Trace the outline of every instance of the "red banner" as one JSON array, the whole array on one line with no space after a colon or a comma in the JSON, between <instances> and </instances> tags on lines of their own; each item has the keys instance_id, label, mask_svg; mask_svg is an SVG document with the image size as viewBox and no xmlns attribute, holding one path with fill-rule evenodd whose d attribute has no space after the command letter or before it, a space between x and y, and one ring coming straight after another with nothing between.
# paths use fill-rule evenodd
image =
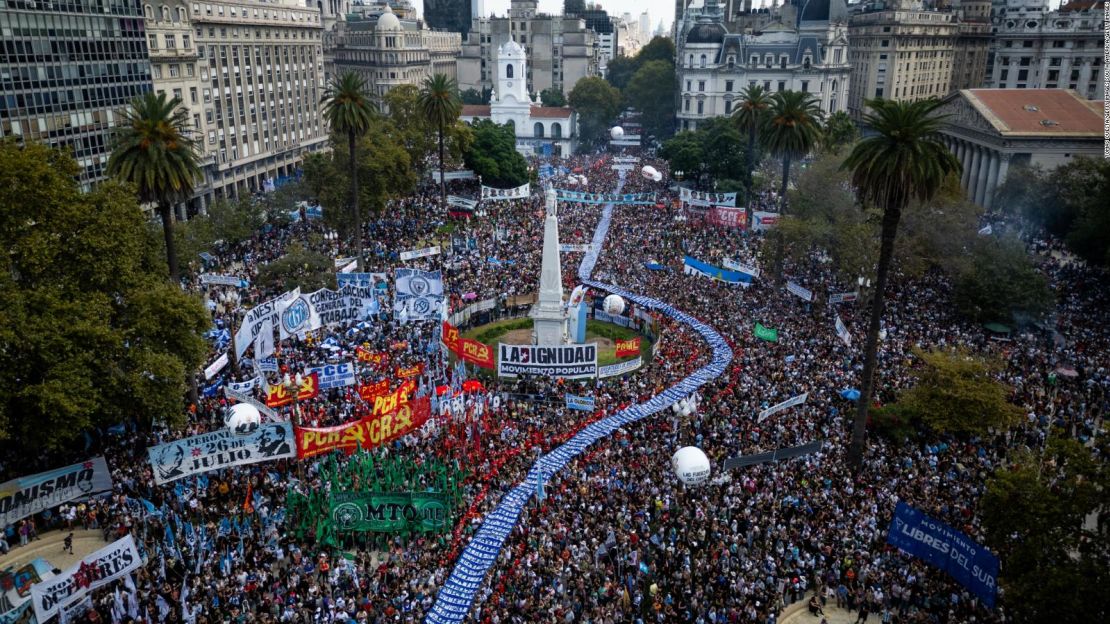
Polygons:
<instances>
[{"instance_id":1,"label":"red banner","mask_svg":"<svg viewBox=\"0 0 1110 624\"><path fill-rule=\"evenodd\" d=\"M358 394L366 402L371 403L379 396L385 395L389 393L389 380L382 380L378 382L370 384L363 384L358 387Z\"/></svg>"},{"instance_id":2,"label":"red banner","mask_svg":"<svg viewBox=\"0 0 1110 624\"><path fill-rule=\"evenodd\" d=\"M355 352L358 361L370 363L376 366L379 366L389 361L389 354L384 352L373 352L360 346L361 347L356 347Z\"/></svg>"},{"instance_id":3,"label":"red banner","mask_svg":"<svg viewBox=\"0 0 1110 624\"><path fill-rule=\"evenodd\" d=\"M641 346L641 338L638 337L616 341L616 358L632 357L640 354Z\"/></svg>"},{"instance_id":4,"label":"red banner","mask_svg":"<svg viewBox=\"0 0 1110 624\"><path fill-rule=\"evenodd\" d=\"M373 414L378 415L391 413L408 403L409 396L416 388L416 383L411 380L407 380L391 393L375 397L373 404Z\"/></svg>"},{"instance_id":5,"label":"red banner","mask_svg":"<svg viewBox=\"0 0 1110 624\"><path fill-rule=\"evenodd\" d=\"M458 329L446 321L442 321L442 332L441 341L447 348L450 353L458 353L458 348L459 334Z\"/></svg>"},{"instance_id":6,"label":"red banner","mask_svg":"<svg viewBox=\"0 0 1110 624\"><path fill-rule=\"evenodd\" d=\"M747 225L745 209L720 206L714 206L706 215L705 219L706 223L717 226L744 229Z\"/></svg>"},{"instance_id":7,"label":"red banner","mask_svg":"<svg viewBox=\"0 0 1110 624\"><path fill-rule=\"evenodd\" d=\"M400 379L406 379L419 376L424 372L424 363L419 363L409 367L398 367L395 371L395 376Z\"/></svg>"},{"instance_id":8,"label":"red banner","mask_svg":"<svg viewBox=\"0 0 1110 624\"><path fill-rule=\"evenodd\" d=\"M482 368L492 369L495 367L494 356L492 348L478 341L461 337L458 342L459 349L458 356L463 360L474 364Z\"/></svg>"},{"instance_id":9,"label":"red banner","mask_svg":"<svg viewBox=\"0 0 1110 624\"><path fill-rule=\"evenodd\" d=\"M284 385L280 384L271 385L270 390L265 401L267 407L275 408L291 404L296 400L304 400L315 398L319 393L318 373L313 373L303 378L302 382L295 397Z\"/></svg>"},{"instance_id":10,"label":"red banner","mask_svg":"<svg viewBox=\"0 0 1110 624\"><path fill-rule=\"evenodd\" d=\"M430 416L430 399L423 398L406 403L393 412L369 416L357 421L334 427L319 428L295 427L298 458L306 459L339 449L349 455L359 448L369 450L392 441L424 425Z\"/></svg>"}]
</instances>

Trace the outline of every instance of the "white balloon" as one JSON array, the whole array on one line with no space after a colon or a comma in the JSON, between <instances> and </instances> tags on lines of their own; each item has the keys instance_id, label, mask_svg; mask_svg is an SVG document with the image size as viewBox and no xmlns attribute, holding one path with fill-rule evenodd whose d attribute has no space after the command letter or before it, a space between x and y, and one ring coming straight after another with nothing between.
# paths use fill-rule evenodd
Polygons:
<instances>
[{"instance_id":1,"label":"white balloon","mask_svg":"<svg viewBox=\"0 0 1110 624\"><path fill-rule=\"evenodd\" d=\"M615 140L621 139L624 135L624 131L622 127L618 126L611 128L610 133L611 138Z\"/></svg>"},{"instance_id":2,"label":"white balloon","mask_svg":"<svg viewBox=\"0 0 1110 624\"><path fill-rule=\"evenodd\" d=\"M625 306L625 302L619 295L611 294L606 297L603 302L603 308L606 313L613 316L618 316L623 313Z\"/></svg>"},{"instance_id":3,"label":"white balloon","mask_svg":"<svg viewBox=\"0 0 1110 624\"><path fill-rule=\"evenodd\" d=\"M236 435L248 435L253 433L257 430L261 423L261 416L257 408L252 405L245 403L237 403L226 410L224 420L226 427Z\"/></svg>"},{"instance_id":4,"label":"white balloon","mask_svg":"<svg viewBox=\"0 0 1110 624\"><path fill-rule=\"evenodd\" d=\"M655 167L648 165L642 168L642 176L647 179L655 179L656 175L661 175Z\"/></svg>"},{"instance_id":5,"label":"white balloon","mask_svg":"<svg viewBox=\"0 0 1110 624\"><path fill-rule=\"evenodd\" d=\"M681 407L680 402L675 402L677 403L672 404L672 409L676 414L680 412L681 411Z\"/></svg>"},{"instance_id":6,"label":"white balloon","mask_svg":"<svg viewBox=\"0 0 1110 624\"><path fill-rule=\"evenodd\" d=\"M688 404L683 407L682 414L684 416L690 416L693 412L694 411L692 407Z\"/></svg>"},{"instance_id":7,"label":"white balloon","mask_svg":"<svg viewBox=\"0 0 1110 624\"><path fill-rule=\"evenodd\" d=\"M691 446L680 448L671 458L672 468L680 481L687 485L696 485L705 481L709 478L711 470L709 459L701 449Z\"/></svg>"},{"instance_id":8,"label":"white balloon","mask_svg":"<svg viewBox=\"0 0 1110 624\"><path fill-rule=\"evenodd\" d=\"M658 172L657 172L653 175L652 180L655 182L661 182L663 178L662 174Z\"/></svg>"}]
</instances>

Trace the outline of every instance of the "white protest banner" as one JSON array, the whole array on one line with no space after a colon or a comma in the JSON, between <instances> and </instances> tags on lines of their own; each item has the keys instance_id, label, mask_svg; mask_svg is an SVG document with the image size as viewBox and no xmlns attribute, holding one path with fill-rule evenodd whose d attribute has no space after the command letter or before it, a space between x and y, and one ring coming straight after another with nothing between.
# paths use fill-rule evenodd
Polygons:
<instances>
[{"instance_id":1,"label":"white protest banner","mask_svg":"<svg viewBox=\"0 0 1110 624\"><path fill-rule=\"evenodd\" d=\"M792 281L789 281L786 286L786 290L791 293L806 301L812 301L813 297L813 292Z\"/></svg>"},{"instance_id":2,"label":"white protest banner","mask_svg":"<svg viewBox=\"0 0 1110 624\"><path fill-rule=\"evenodd\" d=\"M460 170L456 171L445 171L442 177L448 181L458 180L473 179L476 177L475 173L471 170ZM436 182L442 182L439 170L437 170L427 172L429 177Z\"/></svg>"},{"instance_id":3,"label":"white protest banner","mask_svg":"<svg viewBox=\"0 0 1110 624\"><path fill-rule=\"evenodd\" d=\"M400 259L403 261L407 261L415 259L437 255L441 252L438 246L424 248L406 251L400 253Z\"/></svg>"},{"instance_id":4,"label":"white protest banner","mask_svg":"<svg viewBox=\"0 0 1110 624\"><path fill-rule=\"evenodd\" d=\"M31 588L31 592L36 619L40 622L45 622L59 612L65 606L79 601L89 593L119 578L136 570L143 564L132 536L128 535L89 555L59 575L35 584Z\"/></svg>"},{"instance_id":5,"label":"white protest banner","mask_svg":"<svg viewBox=\"0 0 1110 624\"><path fill-rule=\"evenodd\" d=\"M478 201L454 195L447 195L447 202L448 206L460 208L467 210L474 210L478 204Z\"/></svg>"},{"instance_id":6,"label":"white protest banner","mask_svg":"<svg viewBox=\"0 0 1110 624\"><path fill-rule=\"evenodd\" d=\"M436 320L440 318L444 294L442 275L440 271L424 271L406 268L396 268L395 273L395 285L394 312L399 318L404 316L406 321L429 320Z\"/></svg>"},{"instance_id":7,"label":"white protest banner","mask_svg":"<svg viewBox=\"0 0 1110 624\"><path fill-rule=\"evenodd\" d=\"M254 355L255 359L263 359L269 357L275 353L274 331L273 322L271 318L267 318L262 321L262 327L255 337L254 348Z\"/></svg>"},{"instance_id":8,"label":"white protest banner","mask_svg":"<svg viewBox=\"0 0 1110 624\"><path fill-rule=\"evenodd\" d=\"M780 218L780 214L776 213L760 211L753 212L751 228L755 231L764 231L770 229L778 224Z\"/></svg>"},{"instance_id":9,"label":"white protest banner","mask_svg":"<svg viewBox=\"0 0 1110 624\"><path fill-rule=\"evenodd\" d=\"M353 260L345 265L337 269L338 274L345 274L353 272L357 269L357 260Z\"/></svg>"},{"instance_id":10,"label":"white protest banner","mask_svg":"<svg viewBox=\"0 0 1110 624\"><path fill-rule=\"evenodd\" d=\"M638 163L641 159L637 156L618 156L611 159L616 163Z\"/></svg>"},{"instance_id":11,"label":"white protest banner","mask_svg":"<svg viewBox=\"0 0 1110 624\"><path fill-rule=\"evenodd\" d=\"M847 346L851 346L851 335L838 313L835 319L834 326L837 334L845 344Z\"/></svg>"},{"instance_id":12,"label":"white protest banner","mask_svg":"<svg viewBox=\"0 0 1110 624\"><path fill-rule=\"evenodd\" d=\"M230 392L242 394L245 393L249 393L256 387L261 386L261 377L257 376L249 380L242 382L229 382L224 385L225 393Z\"/></svg>"},{"instance_id":13,"label":"white protest banner","mask_svg":"<svg viewBox=\"0 0 1110 624\"><path fill-rule=\"evenodd\" d=\"M559 244L559 252L589 252L592 248L592 244Z\"/></svg>"},{"instance_id":14,"label":"white protest banner","mask_svg":"<svg viewBox=\"0 0 1110 624\"><path fill-rule=\"evenodd\" d=\"M634 359L610 365L598 367L597 378L605 378L623 374L637 370L642 366L643 362L642 357L639 356Z\"/></svg>"},{"instance_id":15,"label":"white protest banner","mask_svg":"<svg viewBox=\"0 0 1110 624\"><path fill-rule=\"evenodd\" d=\"M571 379L597 377L597 346L592 343L576 345L520 345L499 343L498 376L507 377L515 377L521 375L534 375L566 378Z\"/></svg>"},{"instance_id":16,"label":"white protest banner","mask_svg":"<svg viewBox=\"0 0 1110 624\"><path fill-rule=\"evenodd\" d=\"M349 362L343 362L336 364L325 364L313 366L306 369L306 375L310 375L315 372L318 373L319 390L325 390L335 388L355 385L357 381L356 376L356 368L354 364Z\"/></svg>"},{"instance_id":17,"label":"white protest banner","mask_svg":"<svg viewBox=\"0 0 1110 624\"><path fill-rule=\"evenodd\" d=\"M249 286L249 281L234 275L230 275L209 273L204 273L199 276L200 282L206 285L223 285L243 288Z\"/></svg>"},{"instance_id":18,"label":"white protest banner","mask_svg":"<svg viewBox=\"0 0 1110 624\"><path fill-rule=\"evenodd\" d=\"M23 518L72 500L86 498L94 493L112 490L113 484L104 457L96 457L84 462L0 483L0 526L12 524Z\"/></svg>"},{"instance_id":19,"label":"white protest banner","mask_svg":"<svg viewBox=\"0 0 1110 624\"><path fill-rule=\"evenodd\" d=\"M342 257L334 259L334 266L338 269L347 265L352 262L356 262L358 260L354 257Z\"/></svg>"},{"instance_id":20,"label":"white protest banner","mask_svg":"<svg viewBox=\"0 0 1110 624\"><path fill-rule=\"evenodd\" d=\"M299 287L280 296L260 304L247 311L234 337L234 346L237 357L242 357L248 347L252 345L258 333L264 330L264 321L269 320L271 324L278 322L278 316L300 296L300 291Z\"/></svg>"},{"instance_id":21,"label":"white protest banner","mask_svg":"<svg viewBox=\"0 0 1110 624\"><path fill-rule=\"evenodd\" d=\"M735 206L737 193L717 193L697 191L680 186L680 200L684 203L697 206Z\"/></svg>"},{"instance_id":22,"label":"white protest banner","mask_svg":"<svg viewBox=\"0 0 1110 624\"><path fill-rule=\"evenodd\" d=\"M723 262L725 268L750 275L754 278L760 276L760 269L757 267L729 259L725 259Z\"/></svg>"},{"instance_id":23,"label":"white protest banner","mask_svg":"<svg viewBox=\"0 0 1110 624\"><path fill-rule=\"evenodd\" d=\"M485 186L481 186L481 199L487 201L500 201L516 199L523 199L529 197L530 193L530 184L527 183L518 187L507 189L501 189Z\"/></svg>"},{"instance_id":24,"label":"white protest banner","mask_svg":"<svg viewBox=\"0 0 1110 624\"><path fill-rule=\"evenodd\" d=\"M225 396L236 401L249 404L258 409L261 415L267 418L271 422L283 422L277 413L272 410L263 403L255 399L247 393L242 393L232 390L225 386L224 389Z\"/></svg>"},{"instance_id":25,"label":"white protest banner","mask_svg":"<svg viewBox=\"0 0 1110 624\"><path fill-rule=\"evenodd\" d=\"M179 479L218 469L294 457L296 448L292 424L287 422L261 424L254 432L244 435L238 435L225 428L148 448L148 457L153 469L155 482L160 485Z\"/></svg>"},{"instance_id":26,"label":"white protest banner","mask_svg":"<svg viewBox=\"0 0 1110 624\"><path fill-rule=\"evenodd\" d=\"M611 170L616 171L632 171L636 165L631 163L616 163L611 166Z\"/></svg>"},{"instance_id":27,"label":"white protest banner","mask_svg":"<svg viewBox=\"0 0 1110 624\"><path fill-rule=\"evenodd\" d=\"M757 422L761 422L771 415L778 412L800 404L805 403L808 398L808 392L789 399L766 409L760 412L757 419Z\"/></svg>"},{"instance_id":28,"label":"white protest banner","mask_svg":"<svg viewBox=\"0 0 1110 624\"><path fill-rule=\"evenodd\" d=\"M853 302L858 300L859 296L859 291L853 292L830 294L828 300L828 304L837 304L845 302Z\"/></svg>"},{"instance_id":29,"label":"white protest banner","mask_svg":"<svg viewBox=\"0 0 1110 624\"><path fill-rule=\"evenodd\" d=\"M204 372L206 381L211 379L229 363L229 355L225 352L205 368Z\"/></svg>"}]
</instances>

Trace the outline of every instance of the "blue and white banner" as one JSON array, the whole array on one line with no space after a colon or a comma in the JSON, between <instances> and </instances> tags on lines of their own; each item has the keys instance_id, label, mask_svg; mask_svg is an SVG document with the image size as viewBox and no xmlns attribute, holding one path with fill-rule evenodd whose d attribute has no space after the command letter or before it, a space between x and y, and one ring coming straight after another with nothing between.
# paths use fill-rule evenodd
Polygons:
<instances>
[{"instance_id":1,"label":"blue and white banner","mask_svg":"<svg viewBox=\"0 0 1110 624\"><path fill-rule=\"evenodd\" d=\"M143 563L132 536L128 535L85 557L60 574L31 586L31 593L35 615L38 622L46 622L66 606L77 602L95 590L138 569Z\"/></svg>"},{"instance_id":2,"label":"blue and white banner","mask_svg":"<svg viewBox=\"0 0 1110 624\"><path fill-rule=\"evenodd\" d=\"M225 386L225 392L231 392L239 394L250 394L254 388L261 386L261 377L256 377L243 382L228 382Z\"/></svg>"},{"instance_id":3,"label":"blue and white banner","mask_svg":"<svg viewBox=\"0 0 1110 624\"><path fill-rule=\"evenodd\" d=\"M566 401L566 407L569 409L592 412L595 408L595 398L591 396L580 396L567 394L565 397Z\"/></svg>"},{"instance_id":4,"label":"blue and white banner","mask_svg":"<svg viewBox=\"0 0 1110 624\"><path fill-rule=\"evenodd\" d=\"M828 303L831 304L837 304L845 302L853 302L858 300L859 296L859 291L853 292L829 294Z\"/></svg>"},{"instance_id":5,"label":"blue and white banner","mask_svg":"<svg viewBox=\"0 0 1110 624\"><path fill-rule=\"evenodd\" d=\"M229 467L295 457L296 449L292 423L287 422L275 423L262 423L252 434L238 435L226 428L166 443L148 448L148 455L156 483L160 485L191 476Z\"/></svg>"},{"instance_id":6,"label":"blue and white banner","mask_svg":"<svg viewBox=\"0 0 1110 624\"><path fill-rule=\"evenodd\" d=\"M593 343L565 345L522 345L498 343L497 373L499 377L512 377L532 375L571 379L596 377L598 369L597 362L597 345Z\"/></svg>"},{"instance_id":7,"label":"blue and white banner","mask_svg":"<svg viewBox=\"0 0 1110 624\"><path fill-rule=\"evenodd\" d=\"M753 278L758 278L760 274L760 270L753 265L750 265L735 261L731 259L725 259L723 263L726 268L745 274L749 275Z\"/></svg>"},{"instance_id":8,"label":"blue and white banner","mask_svg":"<svg viewBox=\"0 0 1110 624\"><path fill-rule=\"evenodd\" d=\"M356 375L357 371L355 365L349 361L336 364L325 364L310 367L306 369L306 375L310 375L313 373L318 373L319 389L324 390L355 385L357 381Z\"/></svg>"},{"instance_id":9,"label":"blue and white banner","mask_svg":"<svg viewBox=\"0 0 1110 624\"><path fill-rule=\"evenodd\" d=\"M268 320L271 324L280 323L279 318L283 311L301 295L299 287L275 298L262 303L248 310L235 334L234 343L237 357L241 358L246 351L255 341L259 333L265 330L265 324ZM282 335L283 339L288 336Z\"/></svg>"},{"instance_id":10,"label":"blue and white banner","mask_svg":"<svg viewBox=\"0 0 1110 624\"><path fill-rule=\"evenodd\" d=\"M888 543L911 555L918 557L946 572L954 579L980 598L988 608L994 606L998 587L999 559L995 555L960 531L941 521L931 518L903 502L898 502L887 536Z\"/></svg>"},{"instance_id":11,"label":"blue and white banner","mask_svg":"<svg viewBox=\"0 0 1110 624\"><path fill-rule=\"evenodd\" d=\"M347 272L347 273L337 273L337 287L341 290L346 286L352 286L366 288L373 288L378 291L383 292L388 291L388 274L383 272Z\"/></svg>"},{"instance_id":12,"label":"blue and white banner","mask_svg":"<svg viewBox=\"0 0 1110 624\"><path fill-rule=\"evenodd\" d=\"M394 316L405 321L439 320L443 306L444 290L441 271L425 271L408 268L396 268L395 276Z\"/></svg>"},{"instance_id":13,"label":"blue and white banner","mask_svg":"<svg viewBox=\"0 0 1110 624\"><path fill-rule=\"evenodd\" d=\"M604 378L616 376L628 373L639 369L643 364L642 356L639 356L634 359L610 365L598 367L597 378Z\"/></svg>"},{"instance_id":14,"label":"blue and white banner","mask_svg":"<svg viewBox=\"0 0 1110 624\"><path fill-rule=\"evenodd\" d=\"M610 193L595 193L562 189L556 189L557 200L569 202L589 204L610 204L637 205L654 205L656 202L654 193L634 193L630 194Z\"/></svg>"},{"instance_id":15,"label":"blue and white banner","mask_svg":"<svg viewBox=\"0 0 1110 624\"><path fill-rule=\"evenodd\" d=\"M437 246L423 248L405 251L399 254L400 260L407 261L437 255L441 253L440 247Z\"/></svg>"},{"instance_id":16,"label":"blue and white banner","mask_svg":"<svg viewBox=\"0 0 1110 624\"><path fill-rule=\"evenodd\" d=\"M591 245L589 244L559 244L559 251L564 253L573 252L579 252L584 253L590 251Z\"/></svg>"},{"instance_id":17,"label":"blue and white banner","mask_svg":"<svg viewBox=\"0 0 1110 624\"><path fill-rule=\"evenodd\" d=\"M209 273L204 273L199 276L200 284L209 285L220 285L231 286L239 288L244 288L250 285L249 280L232 275Z\"/></svg>"},{"instance_id":18,"label":"blue and white banner","mask_svg":"<svg viewBox=\"0 0 1110 624\"><path fill-rule=\"evenodd\" d=\"M279 373L279 367L275 357L268 357L264 358L257 358L257 367L259 371L275 373Z\"/></svg>"},{"instance_id":19,"label":"blue and white banner","mask_svg":"<svg viewBox=\"0 0 1110 624\"><path fill-rule=\"evenodd\" d=\"M599 308L594 308L593 312L593 316L595 320L602 322L612 323L626 328L631 327L631 319L627 317L618 315L612 315Z\"/></svg>"},{"instance_id":20,"label":"blue and white banner","mask_svg":"<svg viewBox=\"0 0 1110 624\"><path fill-rule=\"evenodd\" d=\"M758 415L757 422L763 422L766 418L775 413L806 402L808 398L808 392L788 399L761 411Z\"/></svg>"},{"instance_id":21,"label":"blue and white banner","mask_svg":"<svg viewBox=\"0 0 1110 624\"><path fill-rule=\"evenodd\" d=\"M447 205L453 207L473 211L477 206L479 201L455 195L447 195Z\"/></svg>"},{"instance_id":22,"label":"blue and white banner","mask_svg":"<svg viewBox=\"0 0 1110 624\"><path fill-rule=\"evenodd\" d=\"M0 483L0 526L15 524L18 520L69 501L88 498L92 494L111 490L114 485L104 457L96 457L84 462Z\"/></svg>"},{"instance_id":23,"label":"blue and white banner","mask_svg":"<svg viewBox=\"0 0 1110 624\"><path fill-rule=\"evenodd\" d=\"M786 286L786 290L791 293L808 302L813 300L813 292L803 287L795 282L789 281Z\"/></svg>"},{"instance_id":24,"label":"blue and white banner","mask_svg":"<svg viewBox=\"0 0 1110 624\"><path fill-rule=\"evenodd\" d=\"M746 287L752 282L752 275L738 271L717 267L701 261L689 256L685 256L684 261L684 273L691 275L699 275L720 281L732 284L739 284Z\"/></svg>"},{"instance_id":25,"label":"blue and white banner","mask_svg":"<svg viewBox=\"0 0 1110 624\"><path fill-rule=\"evenodd\" d=\"M846 326L839 315L838 313L835 318L834 328L839 338L844 342L846 346L851 346L851 335Z\"/></svg>"}]
</instances>

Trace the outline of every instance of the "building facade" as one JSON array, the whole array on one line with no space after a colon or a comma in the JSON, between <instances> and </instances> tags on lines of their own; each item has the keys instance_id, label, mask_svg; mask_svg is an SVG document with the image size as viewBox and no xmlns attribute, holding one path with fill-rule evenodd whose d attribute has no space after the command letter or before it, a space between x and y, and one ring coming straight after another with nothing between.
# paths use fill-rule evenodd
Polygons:
<instances>
[{"instance_id":1,"label":"building facade","mask_svg":"<svg viewBox=\"0 0 1110 624\"><path fill-rule=\"evenodd\" d=\"M368 91L382 112L388 112L384 97L391 90L402 85L422 86L426 78L436 74L442 74L457 80L457 58L461 48L461 37L460 33L427 29L421 21L400 20L393 14L389 6L385 6L383 12L378 15L339 22L333 31L325 35L327 64L326 72L329 76L348 71L355 71L365 80Z\"/></svg>"},{"instance_id":2,"label":"building facade","mask_svg":"<svg viewBox=\"0 0 1110 624\"><path fill-rule=\"evenodd\" d=\"M194 2L183 0L158 0L143 3L155 90L181 97L192 118L202 151L203 179L187 209L204 212L209 202L271 187L275 181L295 174L305 153L325 148L328 136L319 112L324 86L321 10L293 0L263 3L240 0Z\"/></svg>"},{"instance_id":3,"label":"building facade","mask_svg":"<svg viewBox=\"0 0 1110 624\"><path fill-rule=\"evenodd\" d=\"M472 19L472 11L471 0L423 0L423 17L429 27L459 33L465 38L471 27Z\"/></svg>"},{"instance_id":4,"label":"building facade","mask_svg":"<svg viewBox=\"0 0 1110 624\"><path fill-rule=\"evenodd\" d=\"M964 89L973 89L985 86L987 75L989 52L992 39L992 28L990 18L991 0L957 0L954 10L957 18L957 32L954 48L952 73L948 91L952 92Z\"/></svg>"},{"instance_id":5,"label":"building facade","mask_svg":"<svg viewBox=\"0 0 1110 624\"><path fill-rule=\"evenodd\" d=\"M473 21L471 29L464 42L458 62L458 82L461 90L473 89L480 92L493 89L496 81L496 55L499 47L512 40L524 49L529 60L528 74L525 78L528 92L536 95L548 88L555 88L567 95L580 78L599 75L599 56L597 35L586 27L584 19L536 14L536 0L512 0L509 17L480 18Z\"/></svg>"},{"instance_id":6,"label":"building facade","mask_svg":"<svg viewBox=\"0 0 1110 624\"><path fill-rule=\"evenodd\" d=\"M1105 2L1082 1L1065 4L1056 11L1049 11L1045 0L1011 0L998 8L993 18L994 38L990 56L989 86L999 88L1049 88L1072 89L1089 99L1103 99L1107 77L1104 55L1106 26L1105 17Z\"/></svg>"},{"instance_id":7,"label":"building facade","mask_svg":"<svg viewBox=\"0 0 1110 624\"><path fill-rule=\"evenodd\" d=\"M79 181L86 190L103 178L111 148L111 132L120 119L118 114L135 97L153 90L145 26L139 4L120 0L71 0L49 3L26 0L6 0L0 4L0 139L11 137L53 145L69 152L80 165Z\"/></svg>"},{"instance_id":8,"label":"building facade","mask_svg":"<svg viewBox=\"0 0 1110 624\"><path fill-rule=\"evenodd\" d=\"M549 156L564 157L572 155L575 147L577 119L573 110L567 107L541 107L530 95L524 78L528 73L528 59L524 48L513 41L506 41L498 50L495 73L495 85L490 105L464 105L460 118L469 123L487 118L497 124L510 124L514 130L517 150L526 155L541 154Z\"/></svg>"},{"instance_id":9,"label":"building facade","mask_svg":"<svg viewBox=\"0 0 1110 624\"><path fill-rule=\"evenodd\" d=\"M787 24L776 22L759 31L746 34L731 34L725 26L723 10L714 0L709 0L704 8L692 7L687 10L680 42L676 49L677 61L676 72L679 82L679 100L676 116L680 130L695 130L701 120L732 114L743 90L749 86L759 85L771 92L788 90L803 91L813 94L826 114L843 110L849 93L850 71L847 61L848 51L847 28L842 16L833 20L811 20Z\"/></svg>"},{"instance_id":10,"label":"building facade","mask_svg":"<svg viewBox=\"0 0 1110 624\"><path fill-rule=\"evenodd\" d=\"M994 193L1011 173L1025 166L1037 165L1049 169L1062 165L1079 156L1098 157L1102 155L1103 119L1101 102L1089 101L1073 90L1055 89L974 89L956 92L945 98L938 112L947 116L943 136L946 143L962 164L961 184L970 200L988 209L994 208Z\"/></svg>"},{"instance_id":11,"label":"building facade","mask_svg":"<svg viewBox=\"0 0 1110 624\"><path fill-rule=\"evenodd\" d=\"M898 101L911 101L933 97L940 98L948 94L952 81L953 65L956 59L956 41L960 31L955 12L915 9L909 0L896 0L894 8L865 11L850 17L848 32L852 88L848 101L848 112L858 119L867 111L866 100L877 98Z\"/></svg>"}]
</instances>

